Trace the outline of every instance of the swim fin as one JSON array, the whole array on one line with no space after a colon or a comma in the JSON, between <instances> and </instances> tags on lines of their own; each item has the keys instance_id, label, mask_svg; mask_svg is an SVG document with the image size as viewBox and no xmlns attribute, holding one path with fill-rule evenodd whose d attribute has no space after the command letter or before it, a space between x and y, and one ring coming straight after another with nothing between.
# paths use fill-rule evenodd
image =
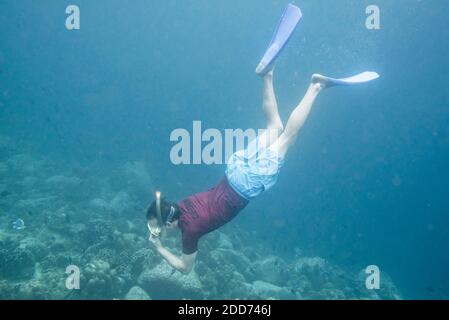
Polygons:
<instances>
[{"instance_id":1,"label":"swim fin","mask_svg":"<svg viewBox=\"0 0 449 320\"><path fill-rule=\"evenodd\" d=\"M376 79L379 78L379 74L375 72L364 72L357 75L351 77L338 79L328 77L324 76L319 76L321 77L330 85L328 86L343 85L354 85L356 84L368 82Z\"/></svg>"},{"instance_id":2,"label":"swim fin","mask_svg":"<svg viewBox=\"0 0 449 320\"><path fill-rule=\"evenodd\" d=\"M277 27L271 41L269 46L259 64L256 69L256 73L259 75L264 76L267 72L271 70L275 61L286 45L288 41L291 37L298 23L302 17L302 13L299 7L292 4L289 4L285 10Z\"/></svg>"}]
</instances>

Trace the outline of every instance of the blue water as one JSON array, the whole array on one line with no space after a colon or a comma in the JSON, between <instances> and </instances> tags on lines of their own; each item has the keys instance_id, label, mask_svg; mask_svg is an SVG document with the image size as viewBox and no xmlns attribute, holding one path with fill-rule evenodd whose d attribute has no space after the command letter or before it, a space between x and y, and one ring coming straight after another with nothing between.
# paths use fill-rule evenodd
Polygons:
<instances>
[{"instance_id":1,"label":"blue water","mask_svg":"<svg viewBox=\"0 0 449 320\"><path fill-rule=\"evenodd\" d=\"M304 93L311 75L316 72L337 77L347 76L367 70L378 71L380 80L355 88L334 88L321 94L294 148L290 151L276 187L255 200L228 228L238 227L253 234L251 241L273 249L287 260L298 247L310 256L320 256L343 267L360 270L373 263L388 273L405 298L449 298L449 258L446 247L449 242L448 164L449 160L449 96L447 76L449 72L449 32L446 14L449 4L443 1L395 0L296 1L304 15L296 33L276 66L275 83L281 116L285 121ZM81 168L89 166L106 170L126 161L144 161L150 169L154 185L173 199L179 199L212 186L223 174L225 165L173 165L170 161L170 132L177 128L191 129L193 120L201 120L204 128L260 128L265 125L261 107L261 80L253 73L287 1L202 1L88 0L61 1L1 0L0 8L0 133L28 146L20 151L38 154L64 165ZM81 30L69 31L65 28L65 7L73 3L81 9ZM381 30L367 30L365 8L371 4L379 5L381 12Z\"/></svg>"}]
</instances>

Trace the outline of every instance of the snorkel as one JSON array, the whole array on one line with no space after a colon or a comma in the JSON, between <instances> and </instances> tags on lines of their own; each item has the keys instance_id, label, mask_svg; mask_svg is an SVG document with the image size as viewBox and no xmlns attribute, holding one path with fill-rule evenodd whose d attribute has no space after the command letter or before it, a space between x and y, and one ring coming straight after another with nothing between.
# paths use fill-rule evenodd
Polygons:
<instances>
[{"instance_id":1,"label":"snorkel","mask_svg":"<svg viewBox=\"0 0 449 320\"><path fill-rule=\"evenodd\" d=\"M155 228L151 227L149 221L147 224L148 229L150 233L150 240L153 236L154 237L158 238L159 236L163 236L163 222L161 212L161 207L160 202L161 198L161 194L160 190L155 192L156 204L156 216L158 224L159 225Z\"/></svg>"},{"instance_id":2,"label":"snorkel","mask_svg":"<svg viewBox=\"0 0 449 320\"><path fill-rule=\"evenodd\" d=\"M161 229L163 225L163 222L161 212L160 200L161 198L161 193L160 191L156 191L155 195L156 199L156 209L158 224ZM162 232L162 230L159 231Z\"/></svg>"}]
</instances>

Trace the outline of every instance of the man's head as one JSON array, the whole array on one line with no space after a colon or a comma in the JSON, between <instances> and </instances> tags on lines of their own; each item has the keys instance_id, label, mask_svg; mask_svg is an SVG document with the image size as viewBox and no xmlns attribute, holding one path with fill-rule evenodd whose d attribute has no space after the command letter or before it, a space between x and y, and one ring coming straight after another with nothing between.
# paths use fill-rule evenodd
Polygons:
<instances>
[{"instance_id":1,"label":"man's head","mask_svg":"<svg viewBox=\"0 0 449 320\"><path fill-rule=\"evenodd\" d=\"M159 225L157 207L157 200L153 201L147 210L146 215L147 221L151 228L163 227L170 228L177 228L177 221L181 213L181 212L177 204L172 202L166 201L165 198L160 198L160 212L162 221L162 226Z\"/></svg>"}]
</instances>

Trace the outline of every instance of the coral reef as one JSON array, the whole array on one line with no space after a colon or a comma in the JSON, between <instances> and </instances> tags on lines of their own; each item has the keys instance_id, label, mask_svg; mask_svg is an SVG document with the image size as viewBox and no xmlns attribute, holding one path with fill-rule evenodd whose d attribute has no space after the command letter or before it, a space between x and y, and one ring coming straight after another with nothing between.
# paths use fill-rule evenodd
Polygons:
<instances>
[{"instance_id":1,"label":"coral reef","mask_svg":"<svg viewBox=\"0 0 449 320\"><path fill-rule=\"evenodd\" d=\"M114 270L108 262L100 259L95 259L85 265L81 286L84 289L79 291L84 298L102 299L111 299L115 297L115 295L122 295L125 283L125 281L119 274L115 268Z\"/></svg>"}]
</instances>

